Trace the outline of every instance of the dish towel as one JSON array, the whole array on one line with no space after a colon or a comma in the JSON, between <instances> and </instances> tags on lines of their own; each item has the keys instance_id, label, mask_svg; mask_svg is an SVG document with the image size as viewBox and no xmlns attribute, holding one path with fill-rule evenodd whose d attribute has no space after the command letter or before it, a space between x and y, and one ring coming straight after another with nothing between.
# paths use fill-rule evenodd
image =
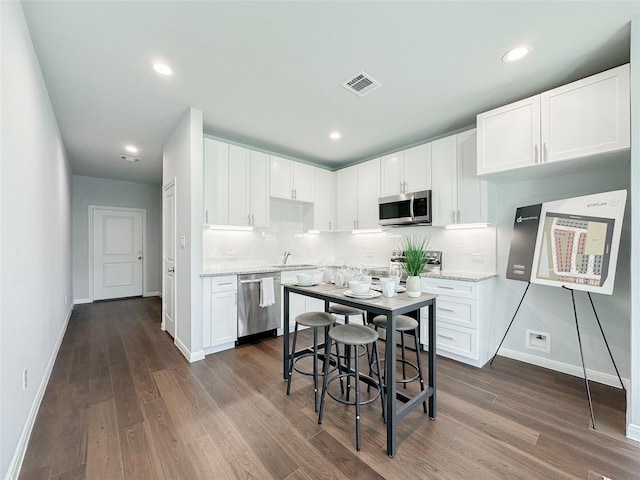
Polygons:
<instances>
[{"instance_id":1,"label":"dish towel","mask_svg":"<svg viewBox=\"0 0 640 480\"><path fill-rule=\"evenodd\" d=\"M260 290L260 301L259 306L262 308L268 307L275 304L274 281L273 277L269 277L261 279Z\"/></svg>"}]
</instances>

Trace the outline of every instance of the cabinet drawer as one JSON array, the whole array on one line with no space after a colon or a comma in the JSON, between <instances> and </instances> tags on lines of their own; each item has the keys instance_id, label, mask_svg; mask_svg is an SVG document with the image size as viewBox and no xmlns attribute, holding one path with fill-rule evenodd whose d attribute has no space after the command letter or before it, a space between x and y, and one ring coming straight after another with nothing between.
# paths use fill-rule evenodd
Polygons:
<instances>
[{"instance_id":1,"label":"cabinet drawer","mask_svg":"<svg viewBox=\"0 0 640 480\"><path fill-rule=\"evenodd\" d=\"M473 282L450 280L442 279L422 278L422 290L428 293L442 295L476 299L478 295L478 286L477 282Z\"/></svg>"},{"instance_id":2,"label":"cabinet drawer","mask_svg":"<svg viewBox=\"0 0 640 480\"><path fill-rule=\"evenodd\" d=\"M211 277L211 292L233 291L237 290L237 277L234 275L230 276Z\"/></svg>"},{"instance_id":3,"label":"cabinet drawer","mask_svg":"<svg viewBox=\"0 0 640 480\"><path fill-rule=\"evenodd\" d=\"M443 325L437 322L436 329L436 344L437 350L441 350L449 352L472 359L478 359L478 331L462 327L458 327L454 325Z\"/></svg>"},{"instance_id":4,"label":"cabinet drawer","mask_svg":"<svg viewBox=\"0 0 640 480\"><path fill-rule=\"evenodd\" d=\"M474 329L478 329L477 301L471 299L442 296L438 296L436 303L436 320L438 324L443 323L451 324Z\"/></svg>"}]
</instances>

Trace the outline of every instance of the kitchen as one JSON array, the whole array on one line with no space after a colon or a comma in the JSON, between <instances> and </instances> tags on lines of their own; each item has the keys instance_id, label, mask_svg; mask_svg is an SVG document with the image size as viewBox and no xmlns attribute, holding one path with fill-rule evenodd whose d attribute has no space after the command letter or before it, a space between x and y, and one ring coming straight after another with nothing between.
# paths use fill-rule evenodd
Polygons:
<instances>
[{"instance_id":1,"label":"kitchen","mask_svg":"<svg viewBox=\"0 0 640 480\"><path fill-rule=\"evenodd\" d=\"M631 151L631 165L595 166L547 178L521 178L496 184L495 216L489 227L467 230L447 230L441 227L406 227L359 235L346 231L308 233L308 207L300 200L269 199L269 226L256 228L253 232L227 232L202 228L206 214L204 189L198 186L205 176L203 138L218 139L253 150L286 159L305 160L304 156L247 138L235 137L222 129L205 128L213 116L199 110L197 102L189 102L193 107L176 123L176 116L160 128L164 133L164 178L177 178L178 240L184 237L184 247L178 247L176 277L177 345L187 358L194 361L204 356L204 304L201 274L217 265L279 264L285 251L293 252L288 262L338 265L350 261L374 266L386 264L398 241L397 232L429 232L432 249L442 251L444 269L496 273L496 295L500 300L495 303L496 330L504 330L522 294L524 284L507 281L504 277L515 209L524 205L600 191L628 188L635 177L636 153ZM533 289L508 340L504 353L528 362L579 375L579 364L570 304L563 292L540 287ZM634 286L635 271L620 269L613 297L596 297L598 311L609 311L614 319L605 325L616 358L622 365L623 377L634 384L637 366L634 342L629 346L629 338L636 338L634 299L628 290ZM59 258L59 267L49 267L44 284L52 287L47 306L41 305L40 311L55 311L63 320L71 306L69 299L76 298L67 286L71 283L71 256L69 252L50 256ZM13 246L18 250L19 242L5 241L13 225L18 233L28 231L29 244L38 255L34 264L43 264L53 249L65 250L65 228L59 229L53 221L70 226L71 219L58 215L44 220L53 232L59 232L49 244L38 243L39 226L28 229L19 223L6 225L3 216L3 248ZM19 409L18 419L28 418L30 406L36 401L33 378L43 379L59 332L47 331L44 353L29 362L30 380L22 401L5 403ZM451 128L432 129L395 146L384 147L353 159L353 165L441 139L475 126L468 120ZM601 336L594 326L585 326L589 340L586 350L590 373L600 374L598 381L613 383L611 365L596 342ZM551 356L529 350L525 345L525 328L550 333L553 351ZM3 337L3 352L14 352L20 372L3 377L3 391L5 379L22 376L22 358L31 348L16 335ZM635 219L628 214L622 248L634 258ZM3 281L3 304L12 305L20 300L32 314L29 300ZM21 424L6 430L3 415L3 431L12 433L5 444L12 448L17 445ZM603 69L574 71L564 76L570 81L584 78ZM42 198L31 189L44 184L65 184L60 180L56 182L37 182L17 197ZM498 93L485 103L492 108L518 100L511 91L507 101L500 102ZM634 435L636 403L632 392L628 435ZM558 78L529 93L539 93L566 84ZM11 271L17 274L36 272L36 268L28 261ZM36 209L29 205L16 207L16 211L31 219ZM40 338L38 323L27 321L24 328L34 325L27 337ZM7 172L3 162L3 183L21 177L12 171ZM49 179L70 174L67 166L49 175ZM383 93L388 85L384 85L364 101ZM10 265L4 262L13 255L3 255L3 274ZM432 117L438 117L444 108L434 108ZM41 282L25 282L39 291ZM13 191L3 187L3 201ZM49 328L57 328L59 321L48 321ZM63 272L65 277L59 280L52 272ZM585 309L581 318L589 318L588 308L581 305ZM632 82L637 81L632 61ZM40 202L39 209L47 209L47 202ZM490 109L474 110L474 116ZM38 270L32 278L40 277L42 271ZM50 90L55 92L55 83L51 81ZM318 168L334 173L334 168ZM77 275L74 257L73 276ZM14 182L24 187L25 181ZM39 62L46 62L47 54ZM15 341L15 346L5 343Z\"/></svg>"}]
</instances>

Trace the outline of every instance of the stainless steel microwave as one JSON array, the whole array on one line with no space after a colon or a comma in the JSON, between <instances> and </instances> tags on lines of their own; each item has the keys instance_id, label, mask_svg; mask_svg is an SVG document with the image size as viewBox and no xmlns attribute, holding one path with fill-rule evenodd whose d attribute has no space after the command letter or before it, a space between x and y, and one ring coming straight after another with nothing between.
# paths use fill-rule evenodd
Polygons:
<instances>
[{"instance_id":1,"label":"stainless steel microwave","mask_svg":"<svg viewBox=\"0 0 640 480\"><path fill-rule=\"evenodd\" d=\"M432 220L431 197L431 190L426 190L417 192L384 197L379 198L379 224L385 226L417 224L426 225L431 225Z\"/></svg>"}]
</instances>

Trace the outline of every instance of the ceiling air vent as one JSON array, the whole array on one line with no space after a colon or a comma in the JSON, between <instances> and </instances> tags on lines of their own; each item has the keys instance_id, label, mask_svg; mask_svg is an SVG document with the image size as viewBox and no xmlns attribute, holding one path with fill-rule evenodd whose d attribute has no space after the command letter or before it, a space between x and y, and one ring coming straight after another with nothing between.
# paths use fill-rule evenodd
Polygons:
<instances>
[{"instance_id":1,"label":"ceiling air vent","mask_svg":"<svg viewBox=\"0 0 640 480\"><path fill-rule=\"evenodd\" d=\"M122 160L132 162L139 162L140 160L140 158L138 158L126 155L121 155L120 158Z\"/></svg>"},{"instance_id":2,"label":"ceiling air vent","mask_svg":"<svg viewBox=\"0 0 640 480\"><path fill-rule=\"evenodd\" d=\"M362 71L356 75L342 84L345 88L357 95L362 97L370 93L380 87L382 84L363 71Z\"/></svg>"}]
</instances>

